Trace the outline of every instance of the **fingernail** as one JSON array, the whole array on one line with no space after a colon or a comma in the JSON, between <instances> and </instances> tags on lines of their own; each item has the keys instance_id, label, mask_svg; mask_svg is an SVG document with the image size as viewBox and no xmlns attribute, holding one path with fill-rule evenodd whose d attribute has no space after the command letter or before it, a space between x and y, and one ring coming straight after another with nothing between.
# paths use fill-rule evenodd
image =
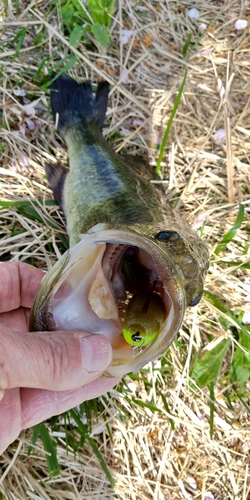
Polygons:
<instances>
[{"instance_id":1,"label":"fingernail","mask_svg":"<svg viewBox=\"0 0 250 500\"><path fill-rule=\"evenodd\" d=\"M0 402L3 398L5 393L5 391L0 389Z\"/></svg>"},{"instance_id":2,"label":"fingernail","mask_svg":"<svg viewBox=\"0 0 250 500\"><path fill-rule=\"evenodd\" d=\"M92 334L92 335L85 337L81 337L81 345L83 364L83 368L90 373L93 372L103 372L112 361L112 349L110 344L104 336L100 335L96 335Z\"/></svg>"}]
</instances>

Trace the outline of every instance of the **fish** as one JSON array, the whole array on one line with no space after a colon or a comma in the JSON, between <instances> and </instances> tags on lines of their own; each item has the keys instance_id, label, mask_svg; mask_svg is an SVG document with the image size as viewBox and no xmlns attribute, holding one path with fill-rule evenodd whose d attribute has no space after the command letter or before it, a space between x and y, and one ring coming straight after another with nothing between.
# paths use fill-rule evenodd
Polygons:
<instances>
[{"instance_id":1,"label":"fish","mask_svg":"<svg viewBox=\"0 0 250 500\"><path fill-rule=\"evenodd\" d=\"M163 354L174 340L181 326L187 307L197 305L202 297L205 277L209 267L209 253L206 245L181 215L171 207L161 183L150 182L159 178L144 159L130 154L116 153L102 133L108 105L109 85L104 81L98 82L95 95L90 80L80 83L66 74L54 75L50 88L51 108L57 129L67 146L69 158L69 169L57 163L45 165L47 178L56 200L65 213L69 243L69 248L46 275L36 295L30 317L30 331L78 330L105 335L111 342L114 358L102 377L120 377L130 372L135 372L148 363Z\"/></svg>"}]
</instances>

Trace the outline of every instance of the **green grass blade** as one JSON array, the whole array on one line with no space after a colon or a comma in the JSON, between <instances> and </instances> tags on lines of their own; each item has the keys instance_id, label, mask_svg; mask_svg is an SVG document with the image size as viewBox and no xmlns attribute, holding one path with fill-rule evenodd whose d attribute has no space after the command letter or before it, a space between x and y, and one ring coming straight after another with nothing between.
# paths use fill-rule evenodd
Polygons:
<instances>
[{"instance_id":1,"label":"green grass blade","mask_svg":"<svg viewBox=\"0 0 250 500\"><path fill-rule=\"evenodd\" d=\"M165 396L162 393L160 394L163 402L164 407L168 414L171 414L167 401ZM175 425L174 422L172 418L168 417L169 419L169 423L170 421L171 428L174 432L175 429Z\"/></svg>"},{"instance_id":2,"label":"green grass blade","mask_svg":"<svg viewBox=\"0 0 250 500\"><path fill-rule=\"evenodd\" d=\"M17 34L13 40L13 42L17 42L16 46L16 50L14 56L15 57L17 56L19 52L22 47L27 32L27 28L22 28Z\"/></svg>"},{"instance_id":3,"label":"green grass blade","mask_svg":"<svg viewBox=\"0 0 250 500\"><path fill-rule=\"evenodd\" d=\"M77 62L78 58L77 56L72 56L68 62L62 67L62 69L56 72L56 76L50 80L46 83L41 86L45 91L61 74L65 73L74 66L75 63Z\"/></svg>"},{"instance_id":4,"label":"green grass blade","mask_svg":"<svg viewBox=\"0 0 250 500\"><path fill-rule=\"evenodd\" d=\"M107 26L110 27L111 22L113 14L114 14L114 12L116 0L112 0L108 3L110 4L106 7L107 15Z\"/></svg>"},{"instance_id":5,"label":"green grass blade","mask_svg":"<svg viewBox=\"0 0 250 500\"><path fill-rule=\"evenodd\" d=\"M52 440L45 424L41 422L40 427L40 434L46 454L46 459L49 472L51 477L56 477L60 474L60 470L57 458L56 451L56 445L54 441Z\"/></svg>"},{"instance_id":6,"label":"green grass blade","mask_svg":"<svg viewBox=\"0 0 250 500\"><path fill-rule=\"evenodd\" d=\"M243 221L244 217L244 205L240 204L238 214L236 219L233 225L229 231L227 232L219 243L214 251L214 254L217 255L222 251L224 250L227 245L234 237L241 225Z\"/></svg>"},{"instance_id":7,"label":"green grass blade","mask_svg":"<svg viewBox=\"0 0 250 500\"><path fill-rule=\"evenodd\" d=\"M38 424L33 427L33 434L31 440L32 445L35 445L40 434L40 428L41 424ZM30 446L28 451L28 455L30 455L33 450L33 446Z\"/></svg>"},{"instance_id":8,"label":"green grass blade","mask_svg":"<svg viewBox=\"0 0 250 500\"><path fill-rule=\"evenodd\" d=\"M164 135L160 148L159 155L156 168L156 172L159 176L160 174L160 168L164 153L169 135L171 128L172 123L178 108L181 98L185 84L187 75L187 70L185 70L185 71L182 83L177 96L171 113L168 122ZM192 36L192 33L189 33L187 39L187 40L184 45L182 52L182 56L185 57L189 49Z\"/></svg>"},{"instance_id":9,"label":"green grass blade","mask_svg":"<svg viewBox=\"0 0 250 500\"><path fill-rule=\"evenodd\" d=\"M225 356L232 342L228 339L229 340L223 340L215 347L210 351L205 351L203 355L200 358L197 354L195 357L194 363L191 375L191 378L196 381L197 385L201 388L203 388L212 383L216 380L219 375L221 368L222 363Z\"/></svg>"},{"instance_id":10,"label":"green grass blade","mask_svg":"<svg viewBox=\"0 0 250 500\"><path fill-rule=\"evenodd\" d=\"M134 381L134 380L137 381L144 383L147 387L149 384L151 388L152 386L152 385L144 375L143 377L143 368L139 374L139 375L135 373L131 373L129 374L129 378ZM126 378L123 382L123 387L127 386L127 381Z\"/></svg>"},{"instance_id":11,"label":"green grass blade","mask_svg":"<svg viewBox=\"0 0 250 500\"><path fill-rule=\"evenodd\" d=\"M115 0L87 0L91 16L94 22L104 26L108 27L110 26L113 13L114 12Z\"/></svg>"},{"instance_id":12,"label":"green grass blade","mask_svg":"<svg viewBox=\"0 0 250 500\"><path fill-rule=\"evenodd\" d=\"M43 203L35 200L32 202L28 201L30 200L16 201L1 201L0 199L0 209L3 208L8 208L13 206L20 207L33 206L39 206L37 205L43 206ZM57 203L53 200L46 200L44 203L45 206L57 206Z\"/></svg>"},{"instance_id":13,"label":"green grass blade","mask_svg":"<svg viewBox=\"0 0 250 500\"><path fill-rule=\"evenodd\" d=\"M184 59L187 53L191 42L192 36L192 32L190 32L182 50L182 55Z\"/></svg>"},{"instance_id":14,"label":"green grass blade","mask_svg":"<svg viewBox=\"0 0 250 500\"><path fill-rule=\"evenodd\" d=\"M78 430L80 434L83 439L83 443L84 441L88 435L88 430L89 432L88 425L83 423L82 418L82 417L79 413L79 412L74 409L73 409L69 411L69 413L72 417L77 425Z\"/></svg>"},{"instance_id":15,"label":"green grass blade","mask_svg":"<svg viewBox=\"0 0 250 500\"><path fill-rule=\"evenodd\" d=\"M170 115L166 129L164 135L160 148L159 156L157 161L156 172L159 176L160 174L160 170L161 164L169 135L171 128L172 123L177 111L181 98L185 84L187 75L187 70L185 70L184 77L177 96L172 110Z\"/></svg>"},{"instance_id":16,"label":"green grass blade","mask_svg":"<svg viewBox=\"0 0 250 500\"><path fill-rule=\"evenodd\" d=\"M224 391L224 395L227 401L229 407L231 411L234 411L234 407L231 400L231 395L229 390L228 389Z\"/></svg>"},{"instance_id":17,"label":"green grass blade","mask_svg":"<svg viewBox=\"0 0 250 500\"><path fill-rule=\"evenodd\" d=\"M87 436L87 439L94 453L99 461L101 466L109 481L112 488L116 487L115 486L115 481L111 474L111 473L105 462L103 457L98 448L95 441L91 437Z\"/></svg>"},{"instance_id":18,"label":"green grass blade","mask_svg":"<svg viewBox=\"0 0 250 500\"><path fill-rule=\"evenodd\" d=\"M233 267L237 268L236 270L232 269L231 273L238 270L239 268L244 269L250 270L250 264L241 262L240 261L236 262L223 260L216 260L216 264L224 264L228 266L229 267Z\"/></svg>"},{"instance_id":19,"label":"green grass blade","mask_svg":"<svg viewBox=\"0 0 250 500\"><path fill-rule=\"evenodd\" d=\"M239 314L238 317L231 311L227 309L217 296L205 290L204 294L204 298L214 306L217 310L224 315L218 318L220 322L225 329L233 327L237 329L238 340L238 344L235 349L230 374L231 379L241 385L250 379L250 334L249 327L242 323L242 315ZM210 352L214 353L214 350Z\"/></svg>"},{"instance_id":20,"label":"green grass blade","mask_svg":"<svg viewBox=\"0 0 250 500\"><path fill-rule=\"evenodd\" d=\"M107 27L97 22L92 25L91 30L97 41L104 47L106 47L108 44L110 40L109 33L109 31Z\"/></svg>"},{"instance_id":21,"label":"green grass blade","mask_svg":"<svg viewBox=\"0 0 250 500\"><path fill-rule=\"evenodd\" d=\"M217 296L206 290L205 290L203 294L203 297L215 307L218 311L222 312L224 316L228 321L229 323L242 331L248 336L249 334L248 329L242 323L233 313L233 312L227 309Z\"/></svg>"},{"instance_id":22,"label":"green grass blade","mask_svg":"<svg viewBox=\"0 0 250 500\"><path fill-rule=\"evenodd\" d=\"M82 37L83 33L83 29L81 25L76 24L73 28L72 32L71 32L69 40L69 44L74 47L77 47L78 43Z\"/></svg>"},{"instance_id":23,"label":"green grass blade","mask_svg":"<svg viewBox=\"0 0 250 500\"><path fill-rule=\"evenodd\" d=\"M35 81L40 77L41 77L43 73L43 69L47 62L47 58L45 57L43 57L34 76L34 81Z\"/></svg>"},{"instance_id":24,"label":"green grass blade","mask_svg":"<svg viewBox=\"0 0 250 500\"><path fill-rule=\"evenodd\" d=\"M145 407L149 409L154 412L162 412L162 410L152 403L146 402L144 402L135 398L132 398L133 402L139 406L141 407Z\"/></svg>"},{"instance_id":25,"label":"green grass blade","mask_svg":"<svg viewBox=\"0 0 250 500\"><path fill-rule=\"evenodd\" d=\"M239 342L240 346L237 346L234 353L233 361L231 369L231 375L233 379L237 384L242 385L250 379L250 330L247 335L245 332L241 330L239 336Z\"/></svg>"},{"instance_id":26,"label":"green grass blade","mask_svg":"<svg viewBox=\"0 0 250 500\"><path fill-rule=\"evenodd\" d=\"M243 405L246 409L250 416L250 409L249 405L245 402L238 390L237 390L235 386L233 386L233 390L238 399L240 400Z\"/></svg>"},{"instance_id":27,"label":"green grass blade","mask_svg":"<svg viewBox=\"0 0 250 500\"><path fill-rule=\"evenodd\" d=\"M60 230L60 227L54 222L53 222L42 213L42 217L34 207L41 207L44 205L40 202L35 200L31 202L27 200L28 201L0 201L0 210L8 208L13 206L18 208L18 213L27 218L31 220L36 220L54 229ZM53 200L45 200L45 206L57 206L57 203Z\"/></svg>"}]
</instances>

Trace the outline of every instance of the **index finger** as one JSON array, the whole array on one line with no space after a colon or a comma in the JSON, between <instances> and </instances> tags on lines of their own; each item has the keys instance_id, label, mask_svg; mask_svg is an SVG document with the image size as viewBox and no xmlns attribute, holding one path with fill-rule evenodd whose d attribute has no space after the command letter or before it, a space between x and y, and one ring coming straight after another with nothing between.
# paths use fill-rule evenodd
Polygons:
<instances>
[{"instance_id":1,"label":"index finger","mask_svg":"<svg viewBox=\"0 0 250 500\"><path fill-rule=\"evenodd\" d=\"M32 306L34 298L44 276L44 272L30 265L20 262L8 262L0 264L0 313L14 310L20 307L30 308Z\"/></svg>"}]
</instances>

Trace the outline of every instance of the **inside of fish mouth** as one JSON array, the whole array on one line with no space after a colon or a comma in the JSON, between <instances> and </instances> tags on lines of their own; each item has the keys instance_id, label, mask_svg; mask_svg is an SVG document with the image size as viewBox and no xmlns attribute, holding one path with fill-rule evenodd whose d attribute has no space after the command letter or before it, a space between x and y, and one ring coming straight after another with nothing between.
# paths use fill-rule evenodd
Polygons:
<instances>
[{"instance_id":1,"label":"inside of fish mouth","mask_svg":"<svg viewBox=\"0 0 250 500\"><path fill-rule=\"evenodd\" d=\"M146 260L143 254L140 255L140 248L133 246L106 244L106 249L104 253L102 265L104 274L111 285L114 297L117 301L122 300L126 300L128 294L132 294L136 292L145 290L145 286L150 288L150 278L151 272L147 267L145 260Z\"/></svg>"},{"instance_id":2,"label":"inside of fish mouth","mask_svg":"<svg viewBox=\"0 0 250 500\"><path fill-rule=\"evenodd\" d=\"M52 303L53 319L57 329L81 330L104 335L109 339L115 349L131 349L131 345L126 342L122 333L124 316L130 299L137 292L149 294L152 290L161 296L165 307L167 322L173 303L166 289L166 282L164 283L156 261L148 252L136 245L120 244L103 242L93 248L78 261L70 265L64 279L53 296Z\"/></svg>"},{"instance_id":3,"label":"inside of fish mouth","mask_svg":"<svg viewBox=\"0 0 250 500\"><path fill-rule=\"evenodd\" d=\"M162 297L166 310L166 316L170 305L168 302L162 281L153 258L144 250L137 246L120 244L118 245L107 243L102 262L102 266L104 274L110 285L115 302L117 303L119 318L123 320L127 304L129 300L134 294L139 292L147 296L153 291L157 293Z\"/></svg>"}]
</instances>

